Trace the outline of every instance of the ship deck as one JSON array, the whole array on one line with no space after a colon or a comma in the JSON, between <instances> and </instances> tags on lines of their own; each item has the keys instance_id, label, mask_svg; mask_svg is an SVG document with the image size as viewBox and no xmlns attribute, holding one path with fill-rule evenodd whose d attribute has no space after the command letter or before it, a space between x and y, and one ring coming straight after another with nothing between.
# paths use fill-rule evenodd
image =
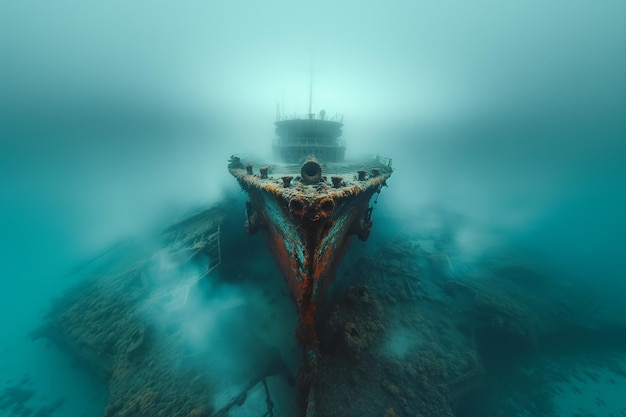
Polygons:
<instances>
[{"instance_id":1,"label":"ship deck","mask_svg":"<svg viewBox=\"0 0 626 417\"><path fill-rule=\"evenodd\" d=\"M371 180L379 175L387 179L392 170L391 159L377 155L372 155L364 158L341 162L319 162L322 169L322 176L321 185L331 186L333 177L341 177L341 188L354 186L365 187L371 184ZM252 182L261 187L273 184L283 187L284 182L283 177L291 177L297 182L301 176L302 164L276 163L265 163L258 159L235 155L241 161L239 176L234 172L235 176L246 177L248 182ZM320 184L312 184L306 185L298 182L300 192L319 191ZM246 175L245 165L252 165L253 176ZM262 167L268 167L266 179L259 171ZM364 179L359 180L359 170L366 172Z\"/></svg>"},{"instance_id":2,"label":"ship deck","mask_svg":"<svg viewBox=\"0 0 626 417\"><path fill-rule=\"evenodd\" d=\"M322 167L324 175L331 176L343 176L346 181L350 180L352 175L356 181L357 175L357 171L361 169L368 171L374 168L388 168L391 164L389 159L379 157L374 156L369 159L359 160L355 161L320 163ZM302 164L282 164L271 164L267 165L272 169L271 173L275 176L294 175L294 177L300 174Z\"/></svg>"}]
</instances>

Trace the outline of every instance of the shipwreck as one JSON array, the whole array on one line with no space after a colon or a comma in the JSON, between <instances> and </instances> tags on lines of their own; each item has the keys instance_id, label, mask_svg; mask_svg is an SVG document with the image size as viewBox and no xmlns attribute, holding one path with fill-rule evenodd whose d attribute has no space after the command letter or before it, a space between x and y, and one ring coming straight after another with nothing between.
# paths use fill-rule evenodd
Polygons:
<instances>
[{"instance_id":1,"label":"shipwreck","mask_svg":"<svg viewBox=\"0 0 626 417\"><path fill-rule=\"evenodd\" d=\"M246 230L250 235L260 231L264 234L297 304L300 321L295 335L306 352L306 364L300 371L313 379L319 354L315 320L317 309L354 235L363 241L368 238L373 224L371 198L380 193L392 173L391 159L374 155L363 160L351 161L345 159L345 143L342 139L343 117L328 118L323 110L318 114L309 113L301 117L286 118L279 114L275 123L276 138L273 144L275 162L248 160L236 155L230 158L228 169L250 197L246 205ZM307 411L312 415L314 409L308 387L311 383L304 382L308 399Z\"/></svg>"}]
</instances>

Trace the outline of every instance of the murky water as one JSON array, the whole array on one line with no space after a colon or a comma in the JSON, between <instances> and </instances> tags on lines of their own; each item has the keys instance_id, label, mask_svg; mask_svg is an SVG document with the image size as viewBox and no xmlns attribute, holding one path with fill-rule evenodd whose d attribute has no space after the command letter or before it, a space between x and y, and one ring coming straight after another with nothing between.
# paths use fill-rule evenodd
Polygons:
<instances>
[{"instance_id":1,"label":"murky water","mask_svg":"<svg viewBox=\"0 0 626 417\"><path fill-rule=\"evenodd\" d=\"M526 301L525 312L550 318L551 330L542 329L535 349L520 343L519 333L479 326L473 340L486 372L482 387L453 410L460 416L626 416L624 362L626 349L623 298L626 293L626 101L623 2L584 3L580 2L434 5L365 3L358 7L324 3L305 8L291 4L212 5L189 2L186 6L106 4L87 6L66 1L47 4L3 3L0 7L0 313L0 416L101 416L109 398L108 382L99 380L57 345L28 337L42 323L53 299L84 279L84 265L121 241L147 242L190 209L207 206L228 196L238 199L242 222L245 198L226 171L228 156L241 151L269 155L276 103L286 115L307 110L311 54L314 58L314 111L345 112L344 133L349 156L372 151L393 159L394 174L375 207L373 232L369 242L354 242L335 281L335 295L348 291L361 257L377 259L390 242L412 248L420 281L407 284L396 295L385 294L393 285L369 288L395 327L378 345L385 359L408 360L425 339L414 330L418 316L432 321L441 305L460 310L472 302L456 284L493 286L498 275L518 284L505 289ZM275 342L289 367L294 368L288 298L260 236L248 238L235 220L230 229L234 261L220 274L234 279L228 300L237 300L240 293L255 315L251 328ZM371 409L372 415L412 415L409 405L419 400L418 389L408 383L405 392L392 381L417 369L415 363L375 386L381 409ZM449 284L435 283L424 271L444 258ZM446 347L460 345L444 324L432 338ZM416 316L399 323L399 304ZM256 276L273 276L271 288L254 282ZM251 395L261 405L265 395L260 388ZM225 389L215 397L227 402L232 393ZM533 305L528 287L538 291ZM358 382L358 371L347 379Z\"/></svg>"}]
</instances>

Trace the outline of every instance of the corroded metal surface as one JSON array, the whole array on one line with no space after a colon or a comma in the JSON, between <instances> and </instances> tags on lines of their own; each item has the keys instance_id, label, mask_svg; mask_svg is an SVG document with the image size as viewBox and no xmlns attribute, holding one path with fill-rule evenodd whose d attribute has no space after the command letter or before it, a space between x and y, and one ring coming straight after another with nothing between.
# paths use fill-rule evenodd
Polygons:
<instances>
[{"instance_id":1,"label":"corroded metal surface","mask_svg":"<svg viewBox=\"0 0 626 417\"><path fill-rule=\"evenodd\" d=\"M367 240L372 226L370 200L373 195L380 192L392 172L389 160L377 158L358 164L334 164L330 170L331 180L324 173L323 167L314 159L309 159L300 167L289 165L263 165L258 175L254 173L253 165L233 156L228 169L251 198L247 205L247 230L250 234L262 229L298 306L299 322L296 335L305 352L305 362L300 370L299 381L303 398L301 402L306 404L306 415L313 415L315 407L311 388L316 377L319 352L315 323L318 302L323 299L326 290L354 234L362 240Z\"/></svg>"},{"instance_id":2,"label":"corroded metal surface","mask_svg":"<svg viewBox=\"0 0 626 417\"><path fill-rule=\"evenodd\" d=\"M392 171L390 167L375 159L368 161L371 174L363 180L358 180L357 172L365 164L344 164L341 168L353 168L354 179L329 182L316 160L309 160L295 173L293 166L264 166L263 174L258 175L239 159L235 157L229 166L230 171L250 197L247 209L247 229L250 234L262 229L298 305L302 320L298 335L304 345L312 345L314 334L312 323L316 308L315 303L323 295L354 233L362 240L367 240L372 223L369 202L373 194L381 191ZM266 169L277 174L266 176ZM297 178L286 182L285 177Z\"/></svg>"}]
</instances>

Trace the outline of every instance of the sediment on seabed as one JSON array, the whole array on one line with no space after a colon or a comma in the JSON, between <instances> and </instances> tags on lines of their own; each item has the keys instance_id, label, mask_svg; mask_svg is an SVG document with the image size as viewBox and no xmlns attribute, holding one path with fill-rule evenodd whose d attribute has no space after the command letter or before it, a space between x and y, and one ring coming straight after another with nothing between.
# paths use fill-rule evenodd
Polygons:
<instances>
[{"instance_id":1,"label":"sediment on seabed","mask_svg":"<svg viewBox=\"0 0 626 417\"><path fill-rule=\"evenodd\" d=\"M318 316L320 358L312 387L316 416L467 416L477 398L486 398L484 390L499 367L511 367L524 358L535 360L549 354L575 350L581 334L601 344L608 334L626 333L624 323L590 296L565 285L521 254L503 249L471 259L465 258L450 232L430 229L408 219L383 219L390 224L373 245L352 247ZM148 247L124 243L76 272L86 277L52 304L43 326L32 333L34 338L45 337L61 346L108 382L110 394L103 416L197 416L288 415L285 397L291 396L291 411L295 410L296 370L280 349L284 343L267 328L254 328L246 315L224 316L225 326L245 330L234 343L251 345L264 352L249 370L247 381L226 397L215 382L219 363L184 343L185 304L192 290L218 279L241 284L241 270L259 270L257 262L270 256L260 239L244 236L237 202L226 201L174 224L160 235L159 244ZM550 415L551 390L547 389L524 402L523 396L503 405L511 414L525 408L539 415ZM287 298L287 285L279 278L273 281L266 300L268 307ZM255 285L277 277L252 276ZM614 348L626 350L626 342L613 338ZM292 341L295 330L295 326L282 329ZM624 367L612 362L611 367L626 375ZM279 270L269 268L270 275L280 276Z\"/></svg>"}]
</instances>

